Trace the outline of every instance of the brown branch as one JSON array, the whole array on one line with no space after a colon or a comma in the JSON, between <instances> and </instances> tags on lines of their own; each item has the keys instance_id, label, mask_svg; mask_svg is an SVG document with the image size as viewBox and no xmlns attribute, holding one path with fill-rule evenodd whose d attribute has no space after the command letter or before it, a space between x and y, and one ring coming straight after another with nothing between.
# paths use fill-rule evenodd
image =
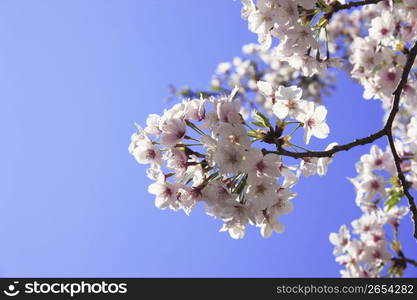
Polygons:
<instances>
[{"instance_id":1,"label":"brown branch","mask_svg":"<svg viewBox=\"0 0 417 300\"><path fill-rule=\"evenodd\" d=\"M357 146L369 144L382 137L386 135L384 127L383 129L366 137L354 140L354 141L346 144L340 145L335 146L329 150L323 151L315 151L295 152L289 151L282 148L276 151L272 151L264 150L265 153L275 153L275 154L287 156L295 158L316 157L331 157L336 153L342 151L347 151Z\"/></svg>"},{"instance_id":2,"label":"brown branch","mask_svg":"<svg viewBox=\"0 0 417 300\"><path fill-rule=\"evenodd\" d=\"M417 261L413 260L414 259L407 258L401 250L399 250L395 253L397 253L398 257L394 257L391 259L394 263L395 264L401 265L405 268L407 263L415 267L417 267Z\"/></svg>"},{"instance_id":3,"label":"brown branch","mask_svg":"<svg viewBox=\"0 0 417 300\"><path fill-rule=\"evenodd\" d=\"M354 7L358 7L367 5L372 4L376 4L386 0L364 0L362 1L356 1L349 2L345 4L342 4L337 1L333 3L326 9L325 18L328 20L330 20L334 13L335 13L341 10L350 9Z\"/></svg>"},{"instance_id":4,"label":"brown branch","mask_svg":"<svg viewBox=\"0 0 417 300\"><path fill-rule=\"evenodd\" d=\"M409 191L410 184L407 182L404 174L401 168L401 159L396 149L392 132L393 123L397 113L398 114L401 95L417 55L417 41L413 47L409 50L406 63L403 70L401 78L393 94L393 102L391 110L385 125L382 129L375 133L368 136L343 145L338 145L327 151L317 151L295 152L289 151L278 147L278 151L270 151L263 149L264 153L274 153L280 155L296 158L313 157L331 157L337 152L349 150L357 146L369 144L382 137L387 136L392 154L394 159L399 179L403 189L404 194L408 200L410 210L412 213L412 218L414 225L414 236L417 241L417 208L413 197Z\"/></svg>"},{"instance_id":5,"label":"brown branch","mask_svg":"<svg viewBox=\"0 0 417 300\"><path fill-rule=\"evenodd\" d=\"M408 198L409 207L412 213L412 220L414 224L414 236L417 240L417 208L413 197L409 191L409 187L410 185L407 181L401 167L401 159L396 149L393 136L392 131L393 122L398 111L400 102L401 94L406 83L408 79L408 76L414 63L415 59L417 55L417 41L409 52L406 63L404 67L401 79L398 85L393 94L394 98L391 111L384 128L387 136L392 154L394 158L395 164L397 170L398 176L402 186L404 194Z\"/></svg>"},{"instance_id":6,"label":"brown branch","mask_svg":"<svg viewBox=\"0 0 417 300\"><path fill-rule=\"evenodd\" d=\"M340 4L339 2L335 2L335 3L332 10L333 13L344 9L350 9L350 8L363 6L371 4L376 4L386 0L362 0L364 1L349 2L345 4Z\"/></svg>"},{"instance_id":7,"label":"brown branch","mask_svg":"<svg viewBox=\"0 0 417 300\"><path fill-rule=\"evenodd\" d=\"M417 267L417 261L407 258L404 259L405 262L410 264L416 267Z\"/></svg>"}]
</instances>

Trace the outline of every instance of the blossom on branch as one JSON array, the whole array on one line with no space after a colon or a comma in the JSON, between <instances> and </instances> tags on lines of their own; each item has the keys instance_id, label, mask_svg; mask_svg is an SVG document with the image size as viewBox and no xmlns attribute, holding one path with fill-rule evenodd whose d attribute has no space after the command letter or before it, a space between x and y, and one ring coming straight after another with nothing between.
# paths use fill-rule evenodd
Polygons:
<instances>
[{"instance_id":1,"label":"blossom on branch","mask_svg":"<svg viewBox=\"0 0 417 300\"><path fill-rule=\"evenodd\" d=\"M362 215L351 223L352 230L346 225L341 226L338 233L331 233L328 238L335 247L333 253L343 268L342 277L363 277L402 276L408 264L417 265L415 261L405 256L398 235L401 219L409 213L414 221L414 236L417 240L417 208L410 190L417 188L417 67L415 60L417 53L417 0L392 1L372 0L346 2L339 0L243 0L241 15L248 23L248 29L257 35L259 44L246 44L242 50L247 57L238 57L218 65L209 90L201 91L186 88L174 94L182 99L161 115L149 114L144 130L138 125L128 149L139 164L150 164L147 175L153 182L147 190L155 196L155 205L161 209L182 210L189 215L200 202L204 204L206 214L224 221L220 231L227 231L233 239L243 238L248 225L259 227L262 237L270 237L273 232L282 233L286 230L279 217L292 211L295 194L292 190L302 177L316 175L325 176L337 152L349 150L357 146L370 144L383 137L388 140L385 150L376 144L372 145L369 154L364 154L355 166L358 175L350 180L356 193L355 201ZM327 110L323 102L323 95L328 95L336 78L330 68L342 68L363 87L363 98L379 100L385 113L381 118L383 125L379 131L345 144L330 143L323 152L305 149L312 138L326 139L331 131L326 121ZM293 137L302 130L304 145L295 145ZM300 159L299 164L290 164L289 159ZM401 204L402 199L408 199L407 207Z\"/></svg>"}]
</instances>

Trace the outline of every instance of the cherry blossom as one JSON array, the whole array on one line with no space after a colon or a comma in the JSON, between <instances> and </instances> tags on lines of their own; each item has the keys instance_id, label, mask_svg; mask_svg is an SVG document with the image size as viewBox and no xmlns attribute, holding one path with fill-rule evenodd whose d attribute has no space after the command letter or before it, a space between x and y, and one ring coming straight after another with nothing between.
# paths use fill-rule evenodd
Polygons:
<instances>
[{"instance_id":1,"label":"cherry blossom","mask_svg":"<svg viewBox=\"0 0 417 300\"><path fill-rule=\"evenodd\" d=\"M307 112L304 118L304 131L305 129L304 140L307 145L313 135L318 138L323 139L327 137L329 133L329 128L325 120L327 113L327 109L323 106L318 106L313 110Z\"/></svg>"},{"instance_id":2,"label":"cherry blossom","mask_svg":"<svg viewBox=\"0 0 417 300\"><path fill-rule=\"evenodd\" d=\"M340 0L242 0L241 17L247 21L248 29L258 37L258 44L249 44L242 47L243 54L221 63L216 67L209 90L183 89L177 92L174 87L171 99L179 100L161 114L149 114L144 130L140 125L132 136L128 150L139 164L148 164L147 177L154 182L149 185L148 191L155 196L155 204L159 209L183 210L188 216L201 202L207 214L224 222L220 230L228 233L234 240L245 237L247 226L257 226L264 238L285 232L285 225L281 223L280 216L291 212L297 195L292 191L295 185L314 175L325 176L332 161L339 158L338 152L362 145L372 144L368 153L363 154L355 165L357 176L349 179L353 185L352 195L361 214L350 226L343 224L337 233L330 233L329 240L335 247L333 253L341 267L341 277L402 277L405 268L412 260L404 254L398 235L402 218L409 214L417 223L417 209L410 191L417 188L417 64L415 60L417 53L417 7L417 0L345 2ZM331 141L324 150L318 151L307 148L312 138L325 139L331 134L326 119L328 112L324 100L333 101L331 93L336 76L333 69L342 69L363 88L363 98L380 103L384 112L382 129L367 137L344 144ZM373 143L381 137L388 137L386 147ZM303 144L295 143L297 136L303 137ZM299 159L296 163L288 159Z\"/></svg>"}]
</instances>

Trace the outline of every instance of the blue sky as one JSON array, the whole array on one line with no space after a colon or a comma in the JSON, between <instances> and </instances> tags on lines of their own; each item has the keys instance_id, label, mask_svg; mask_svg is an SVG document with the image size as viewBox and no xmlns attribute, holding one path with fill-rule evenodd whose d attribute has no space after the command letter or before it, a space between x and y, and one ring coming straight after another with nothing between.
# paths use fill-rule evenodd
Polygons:
<instances>
[{"instance_id":1,"label":"blue sky","mask_svg":"<svg viewBox=\"0 0 417 300\"><path fill-rule=\"evenodd\" d=\"M0 250L0 276L99 276L112 277L135 276L240 276L252 277L315 276L338 276L339 265L335 263L328 234L361 215L354 202L355 192L346 177L355 175L354 163L371 147L366 146L338 155L330 168L328 176L303 179L297 187L298 196L294 201L294 211L281 219L287 228L284 234L263 239L256 228L249 229L244 240L231 240L227 233L218 233L221 222L205 215L201 206L189 218L182 212L162 211L155 208L153 197L146 192L149 181L145 175L145 166L138 165L127 151L130 136L134 129L133 122L144 123L148 114L162 112L169 83L203 88L208 86L211 75L219 62L230 60L239 53L243 44L256 41L256 37L247 31L246 22L240 19L240 2L231 0L123 1L64 0L13 1L1 0L0 5L0 128L2 137L0 179L0 232L3 241ZM340 74L340 81L334 94L326 99L331 134L326 141L315 141L310 147L320 149L332 141L341 143L366 135L382 126L382 112L379 102L362 100L362 89ZM416 243L411 240L411 223L407 217L400 229L406 254L417 253ZM407 274L415 276L417 272L413 270Z\"/></svg>"}]
</instances>

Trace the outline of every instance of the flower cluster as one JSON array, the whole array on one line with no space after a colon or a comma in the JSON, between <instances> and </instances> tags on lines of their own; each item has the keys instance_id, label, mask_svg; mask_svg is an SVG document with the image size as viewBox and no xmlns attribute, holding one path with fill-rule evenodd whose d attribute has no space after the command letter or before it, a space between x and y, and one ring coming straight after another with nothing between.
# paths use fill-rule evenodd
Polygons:
<instances>
[{"instance_id":1,"label":"flower cluster","mask_svg":"<svg viewBox=\"0 0 417 300\"><path fill-rule=\"evenodd\" d=\"M352 222L353 233L359 236L359 238L353 238L347 226L343 224L340 228L338 233L331 233L329 237L331 242L335 246L333 254L337 256L336 261L345 267L341 272L342 277L381 277L381 272L385 266L390 264L393 260L393 256L389 251L389 247L384 226L389 225L393 226L394 231L398 231L399 222L402 217L408 213L408 208L395 206L394 208L384 210L380 209L364 214L358 219ZM394 263L390 269L392 275L402 275L403 269L397 269ZM392 244L393 249L399 251L400 243L397 241Z\"/></svg>"},{"instance_id":2,"label":"flower cluster","mask_svg":"<svg viewBox=\"0 0 417 300\"><path fill-rule=\"evenodd\" d=\"M212 80L212 87L224 91L236 86L239 87L239 97L244 101L247 96L249 104L248 108L253 110L254 104L259 104L268 114L272 114L271 107L272 103L259 92L257 81L261 80L265 81L274 86L285 85L283 86L296 85L302 87L304 92L304 98L317 102L321 102L321 96L329 90L334 78L329 72L325 72L315 75L314 79L309 78L302 76L298 70L292 67L285 61L277 59L277 49L264 49L258 45L252 44L248 44L243 47L243 53L252 56L248 59L242 59L236 56L232 62L224 62L219 65Z\"/></svg>"},{"instance_id":3,"label":"flower cluster","mask_svg":"<svg viewBox=\"0 0 417 300\"><path fill-rule=\"evenodd\" d=\"M349 56L349 64L348 69L352 78L358 81L364 88L364 99L372 98L381 100L387 117L390 112L392 104L392 95L400 81L411 43L417 39L417 24L415 20L417 8L417 1L406 1L382 1L374 5L368 5L349 14L343 13L336 16L328 26L328 31L333 42L331 49L335 51L341 50L340 44L351 45L346 48L345 55ZM351 277L378 276L382 269L382 265L387 263L391 260L397 261L386 249L389 244L382 228L385 224L393 225L395 236L399 226L398 220L409 212L408 208L397 206L403 195L403 189L399 181L393 155L388 147L385 152L376 146L372 146L371 153L363 156L356 166L359 175L351 180L357 193L356 202L364 214L359 220L353 222L354 227L364 219L374 223L370 224L371 234L354 229L361 237L361 243L355 241L354 248L348 247L343 248L347 254L338 258L339 262L345 264L347 268L342 274ZM417 137L416 125L417 83L415 75L411 75L402 91L399 112L393 123L393 132L395 136L395 147L400 158L400 167L406 178L407 183L415 189L417 185L416 141ZM380 239L378 250L380 254L384 254L385 260L379 260L371 263L364 258L366 252L372 251L372 245L366 237L375 235ZM400 242L396 240L390 245L396 254L401 253ZM389 276L402 274L402 268L390 268ZM354 255L356 245L361 245L361 251ZM335 235L331 235L331 242L336 244ZM346 264L346 259L351 259L352 264Z\"/></svg>"},{"instance_id":4,"label":"flower cluster","mask_svg":"<svg viewBox=\"0 0 417 300\"><path fill-rule=\"evenodd\" d=\"M400 206L401 199L407 196L416 224L417 214L412 197L407 193L409 188L417 189L417 66L415 61L417 46L411 47L417 39L417 0L370 0L346 3L342 0L242 0L242 17L247 20L249 30L257 34L259 45L251 44L243 46L244 54L253 57L245 58L235 57L232 62L221 62L212 78L210 91L197 91L187 88L178 93L186 99L165 111L163 115L150 115L145 128L138 127L137 133L133 134L129 150L140 164L150 164L147 174L153 181L148 191L156 196L155 205L162 209L184 210L188 215L199 202L203 202L207 214L223 221L222 231L228 231L232 238L243 238L247 225L260 227L262 236L267 237L273 232L284 232L284 226L279 221L279 215L290 212L295 193L291 191L301 176L324 175L336 152L372 142L385 135L390 142L385 151L375 145L356 163L357 177L350 179L356 189L356 202L363 215L352 223L352 233L345 224L335 233L330 234L330 240L335 247L336 260L346 268L340 272L345 277L382 277L385 269L388 276L401 276L408 263L417 264L405 256L398 238L399 220L409 212L409 207ZM330 133L326 120L327 110L322 104L322 97L332 88L335 78L328 67L342 68L364 88L364 99L380 99L385 112L384 125L379 134L344 145L331 144L323 151L310 151L291 142L293 135L302 127L306 146L312 137L323 139ZM300 159L299 165L287 165L285 155ZM386 233L390 227L394 235L393 239ZM395 91L402 92L393 98ZM279 42L273 46L274 38Z\"/></svg>"},{"instance_id":5,"label":"flower cluster","mask_svg":"<svg viewBox=\"0 0 417 300\"><path fill-rule=\"evenodd\" d=\"M148 117L145 128L138 127L138 132L133 134L129 150L140 164L149 164L148 177L155 181L149 187L148 191L156 196L155 205L162 209L182 210L189 215L197 203L204 202L206 214L223 220L224 224L221 231L228 231L232 238L243 238L247 224L255 225L260 228L262 236L269 237L272 232L284 232L284 226L279 222L278 217L291 211L292 205L291 201L295 195L290 189L297 183L300 174L308 176L315 174L324 175L331 160L327 157L312 161L303 160L299 167L286 165L279 154L254 146L260 142L270 143L280 147L298 147L290 142L291 135L299 128L304 127L306 144L313 135L321 139L327 137L329 130L325 121L327 111L323 106L301 99L302 90L294 86L288 87L280 86L276 91L265 82L257 82L268 97L273 97L275 102L273 110L276 116L275 128L266 117L259 112L255 113L252 125L260 128L254 130L242 116L240 102L234 98L236 90L229 96L214 98L185 100L169 109L161 116L153 114ZM286 125L298 124L290 135L283 135Z\"/></svg>"},{"instance_id":6,"label":"flower cluster","mask_svg":"<svg viewBox=\"0 0 417 300\"><path fill-rule=\"evenodd\" d=\"M360 218L352 222L353 233L359 235L359 239L353 238L347 226L342 224L338 233L330 233L330 242L335 246L333 254L337 256L336 261L346 268L341 271L342 277L380 277L383 267L393 262L390 269L391 275L401 275L404 270L395 264L394 256L389 252L389 244L385 229L387 225L392 227L395 239L391 244L392 249L397 253L401 253L401 245L398 241L398 230L401 218L405 216L410 210L406 207L397 205L402 196L402 191L395 183L394 176L391 181L386 182L385 177L380 174L395 176L395 166L390 151L383 151L377 146L373 144L370 154L364 154L356 165L358 176L351 180L355 187L357 194L356 202L364 214Z\"/></svg>"},{"instance_id":7,"label":"flower cluster","mask_svg":"<svg viewBox=\"0 0 417 300\"><path fill-rule=\"evenodd\" d=\"M321 103L324 95L330 95L335 77L332 72L322 72L311 77L306 77L301 75L300 71L292 67L285 61L277 59L277 48L264 49L260 46L255 44L247 44L242 47L243 57L235 56L232 61L219 63L211 80L211 87L207 90L196 90L186 87L179 90L172 86L170 89L171 95L168 99L173 101L184 98L197 98L201 95L208 97L212 96L216 97L226 94L230 94L233 89L237 87L238 91L235 97L240 101L242 115L247 117L254 108L264 112L269 116L272 116L272 102L260 92L257 83L260 80L268 82L271 86L289 86L296 85L303 89L303 97L307 100Z\"/></svg>"},{"instance_id":8,"label":"flower cluster","mask_svg":"<svg viewBox=\"0 0 417 300\"><path fill-rule=\"evenodd\" d=\"M302 100L302 90L294 86L288 87L280 86L276 91L268 82L258 81L258 87L261 93L268 98L269 101L272 105L272 110L275 116L276 116L280 119L284 119L288 117L296 120L302 124L304 128L304 142L308 144L312 135L323 140L325 138L329 135L329 128L325 120L327 113L327 109L323 106L310 101Z\"/></svg>"},{"instance_id":9,"label":"flower cluster","mask_svg":"<svg viewBox=\"0 0 417 300\"><path fill-rule=\"evenodd\" d=\"M327 17L322 15L328 6L324 1L308 0L257 0L256 4L251 0L242 0L243 5L242 12L242 17L248 20L248 27L250 31L257 34L259 43L266 49L271 47L273 37L278 39L280 42L276 49L276 56L282 60L287 62L294 68L302 71L304 76L310 76L325 72L328 67L333 66L337 67L341 66L342 60L335 58L330 58L328 54L323 60L320 54L321 45L320 38L322 32L325 32L325 26L328 22Z\"/></svg>"},{"instance_id":10,"label":"flower cluster","mask_svg":"<svg viewBox=\"0 0 417 300\"><path fill-rule=\"evenodd\" d=\"M349 14L343 13L336 15L327 27L330 47L330 51L335 52L341 50L340 45L347 45L345 53L349 58L349 68L351 77L359 82L364 88L364 98L369 99L373 98L382 100L385 109L389 111L393 92L399 81L411 41L417 40L417 24L415 20L417 8L417 2L412 0L403 1L382 1L377 4L368 5ZM415 104L417 84L414 77L411 77L403 91L403 102L407 110L415 110Z\"/></svg>"}]
</instances>

